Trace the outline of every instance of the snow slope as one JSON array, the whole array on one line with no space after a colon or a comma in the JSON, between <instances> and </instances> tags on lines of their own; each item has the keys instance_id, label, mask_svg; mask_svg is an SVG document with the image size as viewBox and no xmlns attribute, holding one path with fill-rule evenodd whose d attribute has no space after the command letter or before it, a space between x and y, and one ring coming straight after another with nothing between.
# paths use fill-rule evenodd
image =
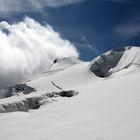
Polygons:
<instances>
[{"instance_id":1,"label":"snow slope","mask_svg":"<svg viewBox=\"0 0 140 140\"><path fill-rule=\"evenodd\" d=\"M83 62L79 61L73 64L68 61L64 61L67 63L62 63L61 65L57 64L47 73L45 73L41 76L31 81L26 84L37 89L37 93L32 93L32 95L16 96L11 97L6 99L1 99L0 104L5 102L5 103L10 101L10 98L14 102L18 99L26 97L40 95L44 93L55 91L60 91L50 82L53 81L57 85L66 90L72 89L77 91L80 93L78 95L71 98L60 98L56 101L50 104L45 104L36 110L31 110L28 112L16 112L10 113L0 114L0 138L3 140L31 140L29 139L38 140L107 140L140 140L140 95L140 85L139 87L140 79L140 69L139 65L140 61L140 48L133 47L133 48L125 50L114 68L110 68L109 71L113 71L111 76L105 78L101 78L95 75L90 69L91 65L93 65L95 61L89 62ZM65 64L70 63L69 65Z\"/></svg>"},{"instance_id":2,"label":"snow slope","mask_svg":"<svg viewBox=\"0 0 140 140\"><path fill-rule=\"evenodd\" d=\"M74 65L68 58L68 61L66 60L67 63L62 63L62 70L59 63L53 66L50 71L41 76L37 78L32 81L26 83L30 86L33 87L35 87L39 92L46 91L44 92L60 91L50 82L52 81L56 84L60 86L62 89L66 90L70 89L74 89L80 86L87 84L91 82L94 82L99 79L99 78L94 75L89 69L89 66L88 66L90 62L84 62L77 60L77 64L74 63ZM63 65L64 64L66 65Z\"/></svg>"}]
</instances>

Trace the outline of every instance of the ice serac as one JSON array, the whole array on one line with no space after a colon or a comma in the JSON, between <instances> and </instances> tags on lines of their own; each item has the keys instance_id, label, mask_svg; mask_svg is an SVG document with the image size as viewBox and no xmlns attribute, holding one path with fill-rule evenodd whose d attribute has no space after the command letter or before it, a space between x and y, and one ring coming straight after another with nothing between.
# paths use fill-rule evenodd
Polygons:
<instances>
[{"instance_id":1,"label":"ice serac","mask_svg":"<svg viewBox=\"0 0 140 140\"><path fill-rule=\"evenodd\" d=\"M31 109L38 109L41 105L46 103L46 102L50 103L48 102L53 102L53 99L59 97L65 97L69 98L77 95L78 93L79 92L72 90L63 91L65 90L58 92L54 92L39 94L37 95L36 93L35 95L33 94L29 96L18 97L17 99L13 98L13 100L7 99L8 100L4 99L3 100L2 102L1 100L0 107L0 113L12 112L21 111L27 112L28 111Z\"/></svg>"},{"instance_id":2,"label":"ice serac","mask_svg":"<svg viewBox=\"0 0 140 140\"><path fill-rule=\"evenodd\" d=\"M119 71L123 69L125 69L133 65L135 65L139 66L140 64L140 48L138 47L124 47L126 48L115 49L106 53L105 53L100 56L99 56L93 60L90 64L90 69L96 76L101 77L107 77L111 75L111 74Z\"/></svg>"}]
</instances>

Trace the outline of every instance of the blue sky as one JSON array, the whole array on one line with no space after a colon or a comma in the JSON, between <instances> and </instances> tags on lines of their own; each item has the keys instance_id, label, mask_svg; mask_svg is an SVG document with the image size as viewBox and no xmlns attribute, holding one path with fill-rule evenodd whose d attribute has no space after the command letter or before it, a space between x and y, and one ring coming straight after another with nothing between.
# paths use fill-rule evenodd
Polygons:
<instances>
[{"instance_id":1,"label":"blue sky","mask_svg":"<svg viewBox=\"0 0 140 140\"><path fill-rule=\"evenodd\" d=\"M59 32L63 38L65 38L69 40L76 46L80 53L80 58L84 60L91 60L98 55L111 49L116 48L133 45L136 46L140 46L140 4L139 0L60 0L62 1L54 0L42 0L38 2L34 0L29 1L25 0L23 4L23 0L0 0L0 21L7 21L11 23L14 23L21 20L26 16L28 16L36 20L40 23L43 24L47 23L53 27L55 31Z\"/></svg>"}]
</instances>

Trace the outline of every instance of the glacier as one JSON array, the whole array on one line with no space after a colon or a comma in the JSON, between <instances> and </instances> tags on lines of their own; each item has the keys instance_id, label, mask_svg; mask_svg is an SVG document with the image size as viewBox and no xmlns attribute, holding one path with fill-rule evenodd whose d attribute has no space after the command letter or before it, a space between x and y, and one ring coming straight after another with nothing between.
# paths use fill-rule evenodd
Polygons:
<instances>
[{"instance_id":1,"label":"glacier","mask_svg":"<svg viewBox=\"0 0 140 140\"><path fill-rule=\"evenodd\" d=\"M8 107L4 110L8 110L13 104L26 104L27 100L31 100L28 107L22 105L20 110L12 110L4 113L0 113L0 138L6 140L10 139L19 140L31 140L29 139L40 140L48 139L57 140L86 140L84 139L93 140L136 140L140 139L140 116L140 85L139 87L140 79L140 48L135 46L125 47L126 48L112 50L96 58L90 62L84 62L75 58L66 58L57 60L49 70L25 82L29 86L37 90L29 94L22 94L22 93L6 98L0 99L1 111L3 106ZM66 96L66 92L62 91L73 91L72 94ZM36 104L34 105L30 107L30 103ZM22 110L24 107L28 110Z\"/></svg>"}]
</instances>

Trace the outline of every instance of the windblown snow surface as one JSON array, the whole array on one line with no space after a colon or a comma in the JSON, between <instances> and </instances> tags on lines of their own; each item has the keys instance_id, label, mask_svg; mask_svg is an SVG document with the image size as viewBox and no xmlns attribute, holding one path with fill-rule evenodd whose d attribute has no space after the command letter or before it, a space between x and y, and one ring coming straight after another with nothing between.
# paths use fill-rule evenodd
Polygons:
<instances>
[{"instance_id":1,"label":"windblown snow surface","mask_svg":"<svg viewBox=\"0 0 140 140\"><path fill-rule=\"evenodd\" d=\"M76 140L140 140L140 48L136 47L125 47L127 48L110 51L98 57L91 62L83 62L74 58L65 58L56 62L49 71L27 82L26 84L36 89L36 91L28 95L16 95L8 98L0 99L0 106L20 102L28 98L43 97L44 94L54 92L61 92L55 85L59 86L64 90L73 90L79 93L71 98L63 97L52 98L52 99L45 103L36 110L29 110L28 112L24 112L0 113L0 139L3 140Z\"/></svg>"}]
</instances>

